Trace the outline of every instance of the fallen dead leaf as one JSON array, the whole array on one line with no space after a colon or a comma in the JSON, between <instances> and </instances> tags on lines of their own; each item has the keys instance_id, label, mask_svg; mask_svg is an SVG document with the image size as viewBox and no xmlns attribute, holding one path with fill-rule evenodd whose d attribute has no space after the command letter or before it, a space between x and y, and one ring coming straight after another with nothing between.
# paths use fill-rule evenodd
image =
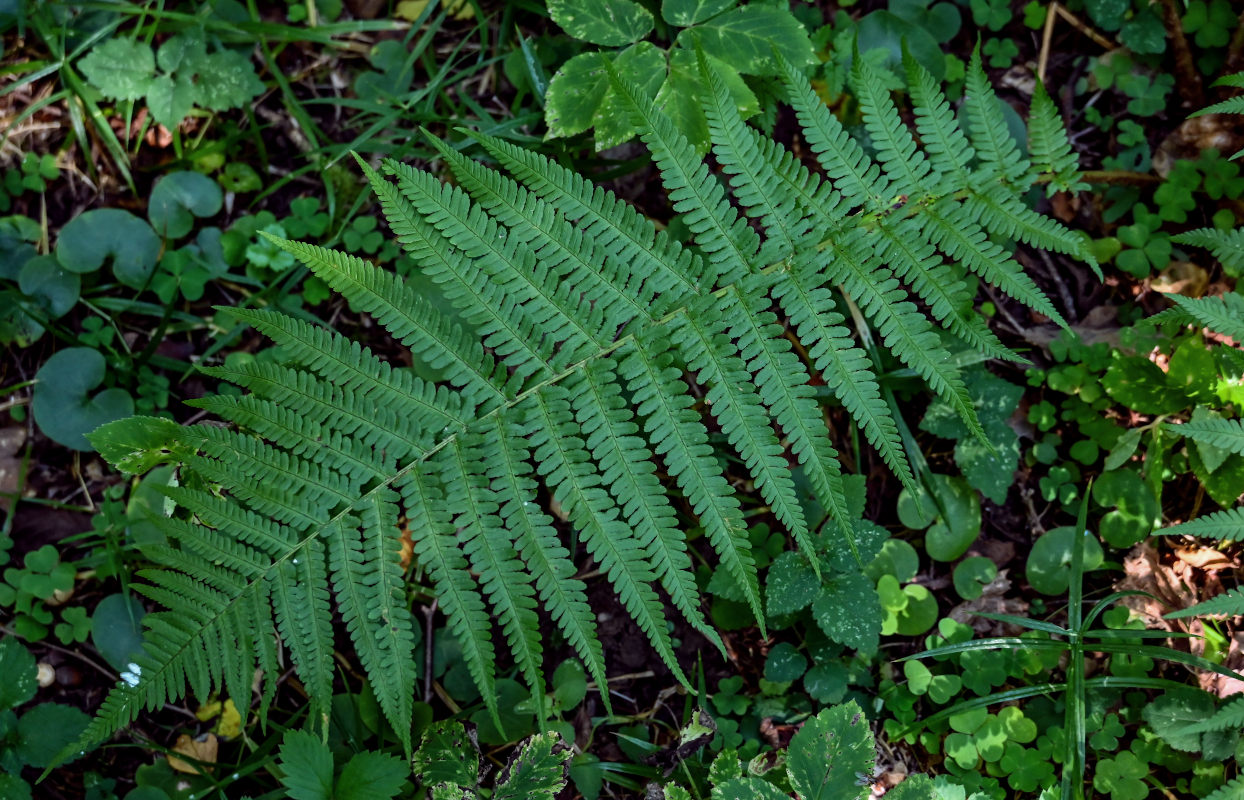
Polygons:
<instances>
[{"instance_id":1,"label":"fallen dead leaf","mask_svg":"<svg viewBox=\"0 0 1244 800\"><path fill-rule=\"evenodd\" d=\"M1238 124L1238 117L1228 114L1212 114L1189 119L1178 126L1159 146L1153 154L1152 165L1155 172L1164 179L1168 176L1177 160L1198 158L1203 150L1214 148L1226 155L1236 152L1244 145L1244 133Z\"/></svg>"},{"instance_id":2,"label":"fallen dead leaf","mask_svg":"<svg viewBox=\"0 0 1244 800\"><path fill-rule=\"evenodd\" d=\"M1164 293L1174 293L1189 297L1202 297L1209 285L1209 275L1205 269L1191 262L1185 261L1173 261L1154 278L1150 284L1152 289Z\"/></svg>"},{"instance_id":3,"label":"fallen dead leaf","mask_svg":"<svg viewBox=\"0 0 1244 800\"><path fill-rule=\"evenodd\" d=\"M1188 565L1205 570L1214 570L1227 568L1233 566L1234 562L1224 554L1217 550L1205 547L1177 545L1174 549L1175 556Z\"/></svg>"},{"instance_id":4,"label":"fallen dead leaf","mask_svg":"<svg viewBox=\"0 0 1244 800\"><path fill-rule=\"evenodd\" d=\"M0 429L0 510L8 512L12 498L8 497L21 489L19 478L21 472L22 460L18 455L26 440L26 428L14 426Z\"/></svg>"},{"instance_id":5,"label":"fallen dead leaf","mask_svg":"<svg viewBox=\"0 0 1244 800\"><path fill-rule=\"evenodd\" d=\"M219 746L218 738L213 733L206 733L197 738L193 738L187 734L180 735L172 749L175 752L197 761L214 764L217 758ZM202 773L199 767L169 753L166 757L171 768L179 772L198 775Z\"/></svg>"}]
</instances>

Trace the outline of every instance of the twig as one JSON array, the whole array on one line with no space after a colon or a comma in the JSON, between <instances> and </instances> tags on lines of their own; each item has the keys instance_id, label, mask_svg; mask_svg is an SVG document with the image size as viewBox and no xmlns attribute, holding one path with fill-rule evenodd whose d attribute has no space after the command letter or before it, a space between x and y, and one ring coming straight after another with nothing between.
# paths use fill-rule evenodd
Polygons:
<instances>
[{"instance_id":1,"label":"twig","mask_svg":"<svg viewBox=\"0 0 1244 800\"><path fill-rule=\"evenodd\" d=\"M1165 26L1171 38L1175 57L1175 64L1180 94L1185 104L1194 108L1199 108L1205 105L1203 85L1186 37L1183 31L1178 8L1174 0L1159 0L1162 6Z\"/></svg>"},{"instance_id":2,"label":"twig","mask_svg":"<svg viewBox=\"0 0 1244 800\"><path fill-rule=\"evenodd\" d=\"M1118 47L1115 42L1093 29L1056 1L1052 6L1062 18L1105 50L1112 50Z\"/></svg>"},{"instance_id":3,"label":"twig","mask_svg":"<svg viewBox=\"0 0 1244 800\"><path fill-rule=\"evenodd\" d=\"M425 668L424 691L424 703L430 703L432 696L433 648L433 620L437 606L437 600L434 599L431 605L424 608L426 623L425 646Z\"/></svg>"},{"instance_id":4,"label":"twig","mask_svg":"<svg viewBox=\"0 0 1244 800\"><path fill-rule=\"evenodd\" d=\"M1059 2L1052 2L1048 7L1042 35L1042 42L1038 60L1037 75L1039 82L1044 85L1046 81L1046 72L1055 21L1057 17L1057 11L1060 6Z\"/></svg>"}]
</instances>

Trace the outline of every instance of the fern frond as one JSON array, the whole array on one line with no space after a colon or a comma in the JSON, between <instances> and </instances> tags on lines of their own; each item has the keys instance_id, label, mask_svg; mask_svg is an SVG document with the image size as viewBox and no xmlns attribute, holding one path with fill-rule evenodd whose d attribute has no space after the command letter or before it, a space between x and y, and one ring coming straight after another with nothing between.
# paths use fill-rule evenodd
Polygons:
<instances>
[{"instance_id":1,"label":"fern frond","mask_svg":"<svg viewBox=\"0 0 1244 800\"><path fill-rule=\"evenodd\" d=\"M790 316L791 323L802 340L811 343L809 355L831 390L860 426L869 442L904 485L915 487L915 481L895 422L881 394L866 353L855 345L831 292L823 287L810 286L797 271L789 281L776 285L773 294Z\"/></svg>"},{"instance_id":2,"label":"fern frond","mask_svg":"<svg viewBox=\"0 0 1244 800\"><path fill-rule=\"evenodd\" d=\"M708 390L707 400L729 443L742 458L758 489L775 514L789 530L806 529L806 521L796 496L794 479L758 394L749 380L746 365L738 357L730 340L720 328L721 322L720 312L715 301L699 313L675 320L670 339L682 353L687 367Z\"/></svg>"},{"instance_id":3,"label":"fern frond","mask_svg":"<svg viewBox=\"0 0 1244 800\"><path fill-rule=\"evenodd\" d=\"M619 518L619 511L614 501L600 485L601 479L591 466L591 458L578 432L566 389L555 384L533 394L528 409L540 422L530 437L540 473L548 482L557 500L583 533L585 546L618 591L619 599L674 675L685 683L686 679L674 656L661 604L651 584L655 577L641 545Z\"/></svg>"},{"instance_id":4,"label":"fern frond","mask_svg":"<svg viewBox=\"0 0 1244 800\"><path fill-rule=\"evenodd\" d=\"M429 474L420 466L405 474L399 486L405 505L414 553L433 579L441 607L446 615L450 629L461 646L464 660L498 729L502 729L494 686L495 654L491 634L491 623L475 580L469 570L445 507L443 491L430 473L435 465L428 465Z\"/></svg>"},{"instance_id":5,"label":"fern frond","mask_svg":"<svg viewBox=\"0 0 1244 800\"><path fill-rule=\"evenodd\" d=\"M737 285L727 293L721 306L723 318L735 320L729 335L736 340L741 356L754 376L762 402L769 408L778 424L790 439L792 450L808 475L817 499L830 514L854 548L854 533L848 512L837 453L830 441L822 410L813 399L813 392L805 366L792 351L791 343L783 337L775 316L767 310L767 298L760 289L761 281L751 281L750 292ZM813 563L817 564L814 545L805 528L792 531L798 544Z\"/></svg>"},{"instance_id":6,"label":"fern frond","mask_svg":"<svg viewBox=\"0 0 1244 800\"><path fill-rule=\"evenodd\" d=\"M629 108L632 119L660 171L674 209L681 214L715 273L713 282L724 285L733 282L762 265L757 258L760 247L759 237L732 207L720 182L710 173L706 164L683 134L676 129L673 122L612 73L614 89Z\"/></svg>"},{"instance_id":7,"label":"fern frond","mask_svg":"<svg viewBox=\"0 0 1244 800\"><path fill-rule=\"evenodd\" d=\"M409 750L415 679L413 623L403 595L403 578L399 563L400 537L397 519L396 493L390 490L372 494L357 508L359 518L356 524L347 524L348 517L330 527L325 537L331 576L338 606L357 653L382 710L391 722L399 741Z\"/></svg>"},{"instance_id":8,"label":"fern frond","mask_svg":"<svg viewBox=\"0 0 1244 800\"><path fill-rule=\"evenodd\" d=\"M825 177L742 120L720 77L706 70L704 106L719 172L707 165L666 116L614 75L615 91L651 152L674 208L691 230L694 247L675 240L618 198L545 157L472 133L508 175L432 139L457 184L391 161L384 176L360 163L391 228L420 274L410 284L367 261L306 244L275 240L406 349L389 358L325 328L260 309L231 312L281 346L281 361L208 368L245 392L196 403L235 429L143 419L107 427L94 436L121 465L176 463L185 488L169 490L175 508L161 524L169 536L144 591L167 610L151 613L141 675L110 695L88 737L102 737L148 706L194 692L225 691L246 702L256 666L264 671L261 707L271 702L284 651L312 701L312 724L322 726L333 693L333 606L387 718L408 748L413 704L415 630L397 553L405 516L419 572L427 576L493 722L501 724L495 689L499 640L537 695L544 687L538 608L542 606L605 694L608 674L584 582L547 505L565 512L565 525L675 677L684 684L660 591L681 616L721 647L703 612L688 530L701 525L718 564L764 627L756 565L740 504L708 433L715 422L775 521L819 567L856 529L831 428L813 386L815 369L904 485L916 482L875 367L887 350L955 408L973 434L983 435L949 347L1014 359L972 310L968 271L1057 320L1054 310L1007 252L1008 239L1083 256L1082 242L1020 200L1033 181L976 58L968 83L966 138L934 80L909 62L914 133L868 65L858 62L853 79L877 155L870 157L791 66L782 64L787 93ZM795 461L836 527L816 537L796 490ZM414 290L425 278L437 286L432 299Z\"/></svg>"},{"instance_id":9,"label":"fern frond","mask_svg":"<svg viewBox=\"0 0 1244 800\"><path fill-rule=\"evenodd\" d=\"M1244 298L1234 292L1214 297L1191 298L1172 293L1165 296L1177 306L1149 317L1146 322L1152 324L1174 320L1203 326L1215 332L1229 337L1238 342L1244 342Z\"/></svg>"},{"instance_id":10,"label":"fern frond","mask_svg":"<svg viewBox=\"0 0 1244 800\"><path fill-rule=\"evenodd\" d=\"M1047 194L1051 196L1058 191L1076 192L1089 187L1080 178L1078 156L1074 153L1058 112L1043 83L1038 80L1033 94L1028 121L1028 147L1034 176L1048 175Z\"/></svg>"},{"instance_id":11,"label":"fern frond","mask_svg":"<svg viewBox=\"0 0 1244 800\"><path fill-rule=\"evenodd\" d=\"M727 572L741 589L759 624L763 636L765 631L755 564L750 552L746 526L740 511L740 505L720 471L708 442L708 434L698 416L691 409L693 403L677 369L671 366L672 358L661 341L652 346L641 339L634 342L620 368L621 374L628 379L638 412L646 417L646 427L657 453L665 457L667 466L703 524L708 537Z\"/></svg>"},{"instance_id":12,"label":"fern frond","mask_svg":"<svg viewBox=\"0 0 1244 800\"><path fill-rule=\"evenodd\" d=\"M1244 589L1237 588L1190 607L1166 615L1167 618L1176 619L1209 615L1221 615L1235 616L1244 615Z\"/></svg>"},{"instance_id":13,"label":"fern frond","mask_svg":"<svg viewBox=\"0 0 1244 800\"><path fill-rule=\"evenodd\" d=\"M1200 420L1192 420L1182 424L1164 423L1164 428L1169 432L1178 436L1182 436L1237 454L1244 455L1244 421L1217 418L1209 418Z\"/></svg>"},{"instance_id":14,"label":"fern frond","mask_svg":"<svg viewBox=\"0 0 1244 800\"><path fill-rule=\"evenodd\" d=\"M1180 535L1226 541L1235 541L1244 539L1244 507L1220 510L1182 523L1165 528L1160 531L1163 535Z\"/></svg>"},{"instance_id":15,"label":"fern frond","mask_svg":"<svg viewBox=\"0 0 1244 800\"><path fill-rule=\"evenodd\" d=\"M989 180L999 179L1008 183L1015 181L1028 171L1029 165L1009 131L1000 106L1002 102L995 93L983 69L979 43L973 50L966 72L964 109L967 117L970 140L982 162L982 178Z\"/></svg>"},{"instance_id":16,"label":"fern frond","mask_svg":"<svg viewBox=\"0 0 1244 800\"><path fill-rule=\"evenodd\" d=\"M857 50L852 69L852 86L859 100L864 123L876 150L877 158L891 182L891 190L901 195L920 195L931 189L935 191L942 181L918 147L910 130L902 121L887 89L866 59L860 57Z\"/></svg>"},{"instance_id":17,"label":"fern frond","mask_svg":"<svg viewBox=\"0 0 1244 800\"><path fill-rule=\"evenodd\" d=\"M495 415L479 446L486 451L484 462L499 504L499 514L515 534L515 543L552 618L575 650L598 686L607 685L602 647L596 633L595 621L586 597L584 584L574 577L575 569L567 550L559 541L551 520L536 504L536 486L530 461L531 456L523 426ZM608 692L601 692L607 710L610 702Z\"/></svg>"},{"instance_id":18,"label":"fern frond","mask_svg":"<svg viewBox=\"0 0 1244 800\"><path fill-rule=\"evenodd\" d=\"M660 282L673 284L675 298L697 293L704 274L702 258L662 232L657 232L651 221L637 212L635 208L578 174L539 154L475 131L465 130L532 192L552 205L569 220L576 221L584 236L623 263L633 263L637 273L663 275Z\"/></svg>"},{"instance_id":19,"label":"fern frond","mask_svg":"<svg viewBox=\"0 0 1244 800\"><path fill-rule=\"evenodd\" d=\"M1244 800L1244 775L1240 775L1227 782L1202 799L1203 800ZM1244 113L1243 109L1240 113Z\"/></svg>"},{"instance_id":20,"label":"fern frond","mask_svg":"<svg viewBox=\"0 0 1244 800\"><path fill-rule=\"evenodd\" d=\"M446 488L446 504L457 511L454 522L463 551L468 557L490 601L519 667L537 699L543 697L542 650L539 638L539 621L535 611L534 590L511 543L502 519L498 516L499 504L489 488L479 441L474 437L458 437L439 459L442 468L441 481Z\"/></svg>"},{"instance_id":21,"label":"fern frond","mask_svg":"<svg viewBox=\"0 0 1244 800\"><path fill-rule=\"evenodd\" d=\"M492 395L497 399L504 399L503 375L478 341L469 337L455 324L433 310L430 304L414 292L397 276L359 258L305 243L277 239L273 236L273 241L293 255L331 288L344 296L355 310L370 314L395 338L434 368L448 370L448 379L473 394Z\"/></svg>"},{"instance_id":22,"label":"fern frond","mask_svg":"<svg viewBox=\"0 0 1244 800\"><path fill-rule=\"evenodd\" d=\"M1175 243L1200 247L1208 250L1223 266L1230 275L1244 274L1244 227L1238 227L1230 230L1222 230L1211 228L1203 228L1178 234L1171 238Z\"/></svg>"}]
</instances>

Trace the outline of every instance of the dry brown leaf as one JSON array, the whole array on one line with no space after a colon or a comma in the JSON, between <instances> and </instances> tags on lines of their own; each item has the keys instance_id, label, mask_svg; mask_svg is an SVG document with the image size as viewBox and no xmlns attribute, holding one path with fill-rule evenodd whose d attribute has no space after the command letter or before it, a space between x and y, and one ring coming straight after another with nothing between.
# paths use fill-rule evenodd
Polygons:
<instances>
[{"instance_id":1,"label":"dry brown leaf","mask_svg":"<svg viewBox=\"0 0 1244 800\"><path fill-rule=\"evenodd\" d=\"M1203 150L1214 148L1225 154L1234 153L1244 146L1244 133L1238 124L1238 117L1233 115L1213 114L1189 119L1182 123L1159 145L1152 158L1153 169L1161 178L1166 178L1178 159L1197 159Z\"/></svg>"},{"instance_id":2,"label":"dry brown leaf","mask_svg":"<svg viewBox=\"0 0 1244 800\"><path fill-rule=\"evenodd\" d=\"M1185 563L1196 568L1206 570L1216 570L1231 567L1234 563L1229 557L1217 550L1206 547L1177 545L1174 549L1175 556Z\"/></svg>"},{"instance_id":3,"label":"dry brown leaf","mask_svg":"<svg viewBox=\"0 0 1244 800\"><path fill-rule=\"evenodd\" d=\"M26 428L15 426L0 429L0 510L8 512L11 500L7 495L12 495L21 489L19 478L21 472L22 460L18 454L26 440Z\"/></svg>"},{"instance_id":4,"label":"dry brown leaf","mask_svg":"<svg viewBox=\"0 0 1244 800\"><path fill-rule=\"evenodd\" d=\"M1202 297L1209 285L1209 275L1205 269L1191 262L1183 261L1172 261L1169 266L1162 270L1157 277L1152 280L1150 287L1154 290L1165 293L1175 293L1189 297Z\"/></svg>"},{"instance_id":5,"label":"dry brown leaf","mask_svg":"<svg viewBox=\"0 0 1244 800\"><path fill-rule=\"evenodd\" d=\"M219 746L217 737L211 733L206 733L196 739L186 734L180 735L172 750L177 753L198 761L215 764L217 758ZM199 767L169 753L166 757L171 768L179 772L198 775L202 774Z\"/></svg>"}]
</instances>

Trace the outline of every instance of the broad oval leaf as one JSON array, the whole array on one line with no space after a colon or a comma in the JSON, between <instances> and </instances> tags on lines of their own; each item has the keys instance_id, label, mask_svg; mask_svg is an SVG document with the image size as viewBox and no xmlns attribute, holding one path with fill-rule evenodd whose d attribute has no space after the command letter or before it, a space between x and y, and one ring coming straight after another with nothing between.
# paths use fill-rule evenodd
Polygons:
<instances>
[{"instance_id":1,"label":"broad oval leaf","mask_svg":"<svg viewBox=\"0 0 1244 800\"><path fill-rule=\"evenodd\" d=\"M828 709L808 720L792 740L788 752L787 772L792 786L801 800L844 800L861 797L868 788L860 785L859 775L872 776L875 759L874 743L868 720L855 702L851 702Z\"/></svg>"},{"instance_id":2,"label":"broad oval leaf","mask_svg":"<svg viewBox=\"0 0 1244 800\"><path fill-rule=\"evenodd\" d=\"M693 52L697 43L707 54L722 60L740 73L755 75L776 75L782 72L773 54L775 49L790 64L799 67L815 62L814 52L806 28L788 11L781 8L752 4L715 17L702 25L687 29L678 35L677 43L689 52Z\"/></svg>"},{"instance_id":3,"label":"broad oval leaf","mask_svg":"<svg viewBox=\"0 0 1244 800\"><path fill-rule=\"evenodd\" d=\"M735 5L735 0L663 0L661 7L662 18L671 25L679 27L685 27L702 22L730 8Z\"/></svg>"}]
</instances>

